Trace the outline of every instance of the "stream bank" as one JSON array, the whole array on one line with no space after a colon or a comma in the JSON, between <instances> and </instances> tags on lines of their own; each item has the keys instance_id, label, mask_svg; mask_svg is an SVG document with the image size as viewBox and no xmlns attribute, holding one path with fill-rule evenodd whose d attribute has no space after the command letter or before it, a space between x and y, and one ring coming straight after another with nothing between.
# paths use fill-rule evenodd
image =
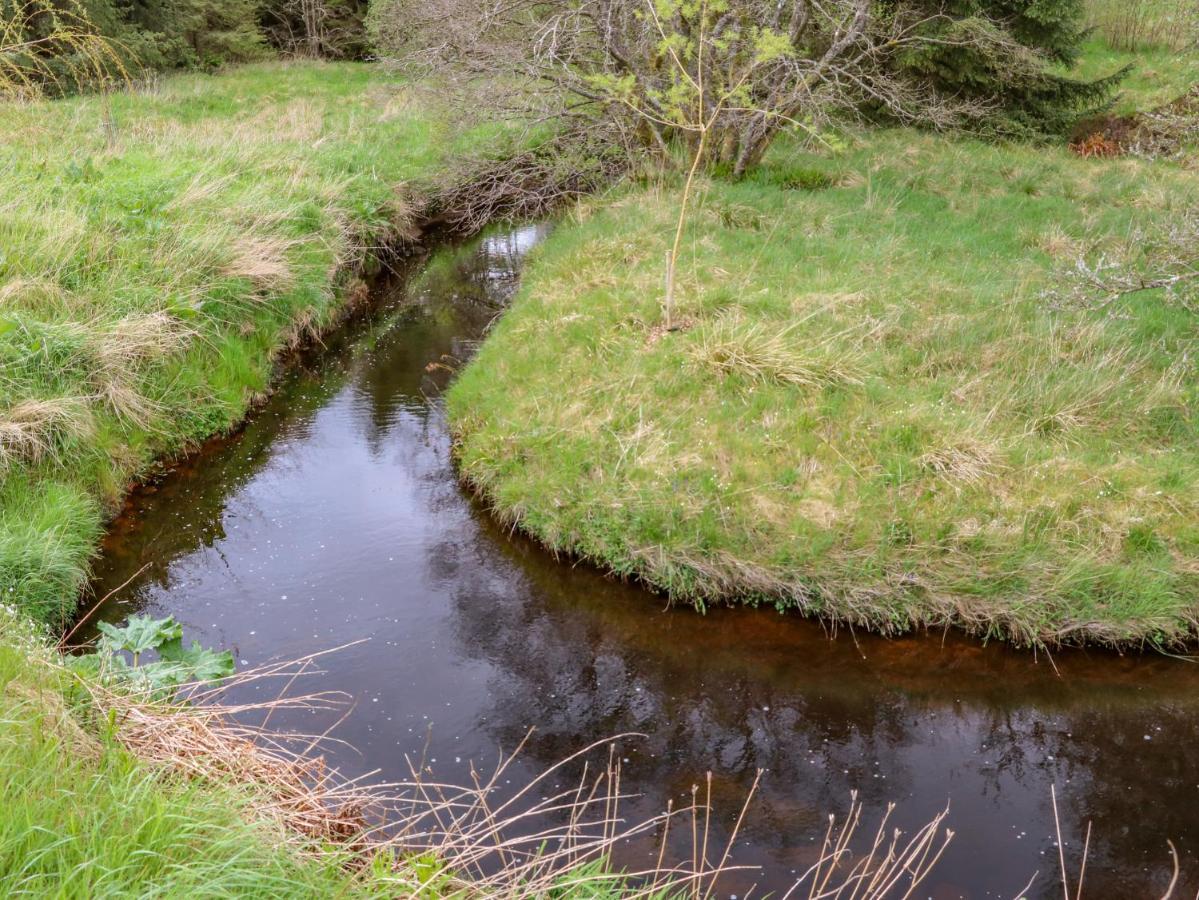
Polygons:
<instances>
[{"instance_id":1,"label":"stream bank","mask_svg":"<svg viewBox=\"0 0 1199 900\"><path fill-rule=\"evenodd\" d=\"M876 810L895 800L903 826L923 824L949 800L956 838L929 886L940 896L1012 896L1036 869L1048 874L1056 854L1048 786L1056 783L1072 851L1088 819L1095 822L1088 881L1106 895L1139 894L1169 874L1166 838L1178 843L1186 876L1194 865L1199 671L1172 658L1075 651L1045 658L948 634L885 640L842 633L832 641L817 623L764 610L664 611L660 597L561 561L497 524L457 480L441 394L513 294L525 255L543 232L530 228L497 232L458 248L446 248L297 362L240 432L210 442L158 480L134 491L106 538L93 590L100 597L148 563L150 567L100 613L115 621L137 612L177 617L189 640L233 649L244 666L370 639L327 658L320 688L346 691L357 705L335 733L349 745L334 761L349 772L402 778L408 757L426 756L444 781L468 781L470 760L484 768L536 728L513 782L530 777L592 740L628 731L647 735L623 744L625 787L643 797L625 810L633 820L660 810L713 770L718 809L734 814L758 767L767 772L738 849L738 860L763 866L762 886L784 890L809 858L827 812L842 810L853 788ZM313 733L335 724L339 713L280 716L278 727ZM1157 796L1153 824L1142 823L1144 796Z\"/></svg>"}]
</instances>

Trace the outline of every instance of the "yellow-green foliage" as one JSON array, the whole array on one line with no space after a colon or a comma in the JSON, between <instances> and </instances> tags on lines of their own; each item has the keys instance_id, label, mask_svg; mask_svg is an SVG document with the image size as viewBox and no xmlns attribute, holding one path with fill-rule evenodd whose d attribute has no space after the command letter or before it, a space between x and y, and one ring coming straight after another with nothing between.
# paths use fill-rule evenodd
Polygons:
<instances>
[{"instance_id":1,"label":"yellow-green foliage","mask_svg":"<svg viewBox=\"0 0 1199 900\"><path fill-rule=\"evenodd\" d=\"M1199 319L1147 292L1103 312L1053 308L1042 296L1053 274L1105 239L1118 244L1134 225L1166 220L1199 203L1197 179L1179 163L1080 160L1062 149L998 146L894 130L875 134L842 152L781 152L753 180L706 185L686 235L676 332L661 328L662 262L678 200L677 185L636 190L582 208L578 221L562 226L533 260L520 295L449 395L463 471L504 514L556 549L572 551L698 604L727 599L774 602L889 630L949 622L1014 640L1168 641L1189 632L1199 612L1199 376Z\"/></svg>"},{"instance_id":2,"label":"yellow-green foliage","mask_svg":"<svg viewBox=\"0 0 1199 900\"><path fill-rule=\"evenodd\" d=\"M254 394L267 388L276 351L336 316L339 275L358 259L362 243L379 243L405 214L396 187L433 171L445 138L403 86L367 65L302 63L254 66L218 77L181 76L129 93L0 106L4 124L0 139L0 589L6 599L44 620L58 620L72 609L105 511L113 508L131 479L154 459L230 426L241 417Z\"/></svg>"}]
</instances>

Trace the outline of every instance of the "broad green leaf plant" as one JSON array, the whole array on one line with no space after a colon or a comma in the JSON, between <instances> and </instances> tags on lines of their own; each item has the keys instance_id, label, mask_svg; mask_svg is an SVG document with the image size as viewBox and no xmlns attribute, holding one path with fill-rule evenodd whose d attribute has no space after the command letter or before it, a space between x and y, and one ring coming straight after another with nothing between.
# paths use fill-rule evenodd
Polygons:
<instances>
[{"instance_id":1,"label":"broad green leaf plant","mask_svg":"<svg viewBox=\"0 0 1199 900\"><path fill-rule=\"evenodd\" d=\"M232 675L236 669L232 652L208 649L193 640L189 646L184 644L181 625L172 617L158 619L142 615L133 615L123 628L102 622L98 626L101 633L95 653L77 658L76 667L92 674L116 680L155 693L171 693L182 685L219 681ZM149 661L142 659L148 653L156 653L156 658Z\"/></svg>"}]
</instances>

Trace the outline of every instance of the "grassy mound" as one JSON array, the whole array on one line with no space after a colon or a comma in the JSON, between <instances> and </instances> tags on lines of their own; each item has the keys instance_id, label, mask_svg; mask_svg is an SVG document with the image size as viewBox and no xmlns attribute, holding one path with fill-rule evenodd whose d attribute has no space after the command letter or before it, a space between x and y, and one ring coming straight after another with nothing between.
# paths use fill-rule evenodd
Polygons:
<instances>
[{"instance_id":1,"label":"grassy mound","mask_svg":"<svg viewBox=\"0 0 1199 900\"><path fill-rule=\"evenodd\" d=\"M1165 643L1191 634L1199 611L1199 380L1194 369L1199 325L1194 314L1148 291L1103 312L1057 307L1044 296L1056 273L1097 247L1118 247L1134 227L1175 218L1199 201L1199 184L1180 164L1085 160L1058 149L998 146L892 130L837 152L781 151L753 181L707 184L690 225L680 271L679 331L662 330L663 259L676 213L677 190L648 187L587 208L553 235L530 266L521 293L449 396L462 470L504 516L555 549L574 553L699 605L724 600L770 602L889 631L948 623L1023 643L1060 640Z\"/></svg>"},{"instance_id":2,"label":"grassy mound","mask_svg":"<svg viewBox=\"0 0 1199 900\"><path fill-rule=\"evenodd\" d=\"M396 186L432 172L443 156L444 136L407 90L371 66L306 63L253 66L220 76L178 76L135 92L3 107L5 127L0 138L0 566L0 590L6 600L44 621L59 621L73 609L101 523L134 477L160 456L231 426L268 384L276 352L327 325L356 293L349 278L367 245L384 241L406 214Z\"/></svg>"}]
</instances>

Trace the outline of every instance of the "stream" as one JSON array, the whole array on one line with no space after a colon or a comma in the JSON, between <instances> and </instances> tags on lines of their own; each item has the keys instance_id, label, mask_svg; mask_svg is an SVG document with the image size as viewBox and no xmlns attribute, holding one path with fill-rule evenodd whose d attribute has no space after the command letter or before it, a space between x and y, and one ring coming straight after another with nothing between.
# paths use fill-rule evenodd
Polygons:
<instances>
[{"instance_id":1,"label":"stream","mask_svg":"<svg viewBox=\"0 0 1199 900\"><path fill-rule=\"evenodd\" d=\"M235 434L209 443L133 493L105 540L91 594L101 597L150 564L95 617L119 623L136 611L179 619L189 640L232 650L243 668L368 639L322 659L323 675L304 689L345 691L355 706L333 734L354 748L335 750L335 762L350 774L379 770L382 780L407 777L405 756L425 753L440 780L466 782L471 759L485 769L536 727L512 777L527 777L593 741L627 731L646 735L623 743L624 787L643 796L624 810L637 819L689 798L691 785L712 770L720 840L760 767L765 771L734 861L763 867L759 875L734 878L729 892L783 893L812 860L829 812L843 813L855 788L873 816L895 800L898 825L919 826L949 804L955 839L920 896L1011 898L1039 871L1029 897L1060 897L1050 786L1056 783L1064 833L1075 859L1088 820L1094 822L1087 876L1088 896L1159 896L1171 876L1167 838L1179 847L1186 895L1194 895L1199 865L1199 666L1174 658L1077 651L1039 657L947 633L888 640L843 632L832 638L819 623L762 609L667 610L663 598L554 557L499 526L456 480L440 393L513 293L523 257L545 230L525 226L439 250L390 282L372 307L295 361L268 402ZM336 723L343 711L281 715L274 725L315 733Z\"/></svg>"}]
</instances>

